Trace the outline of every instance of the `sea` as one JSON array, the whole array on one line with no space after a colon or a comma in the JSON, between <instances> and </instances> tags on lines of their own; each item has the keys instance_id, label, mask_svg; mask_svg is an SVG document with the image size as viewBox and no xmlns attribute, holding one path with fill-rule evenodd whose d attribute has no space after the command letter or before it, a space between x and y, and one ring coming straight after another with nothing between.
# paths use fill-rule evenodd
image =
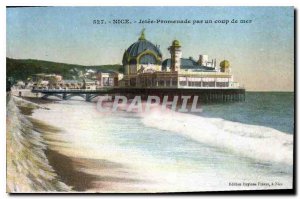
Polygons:
<instances>
[{"instance_id":1,"label":"sea","mask_svg":"<svg viewBox=\"0 0 300 199\"><path fill-rule=\"evenodd\" d=\"M43 136L51 149L73 160L73 169L89 175L96 176L90 186L83 191L92 192L188 192L211 191L246 190L275 189L291 189L293 185L294 109L294 92L247 92L245 102L210 104L203 104L199 113L184 113L154 109L149 112L141 113L122 111L110 113L99 112L95 102L86 102L79 97L64 101L59 101L43 104L48 109L35 109L30 117L61 130L54 132L44 132ZM111 166L103 167L103 162L109 162ZM61 176L62 181L68 185ZM81 160L79 164L77 160Z\"/></svg>"}]
</instances>

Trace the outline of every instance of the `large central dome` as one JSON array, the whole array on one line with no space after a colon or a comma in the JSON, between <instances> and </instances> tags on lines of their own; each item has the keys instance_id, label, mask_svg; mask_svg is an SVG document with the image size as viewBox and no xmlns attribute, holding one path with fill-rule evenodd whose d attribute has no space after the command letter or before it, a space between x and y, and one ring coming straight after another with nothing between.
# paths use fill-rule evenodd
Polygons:
<instances>
[{"instance_id":1,"label":"large central dome","mask_svg":"<svg viewBox=\"0 0 300 199\"><path fill-rule=\"evenodd\" d=\"M160 49L149 41L145 39L144 31L143 31L138 41L129 46L129 48L124 52L123 59L123 65L132 64L159 64L161 63L162 55Z\"/></svg>"},{"instance_id":2,"label":"large central dome","mask_svg":"<svg viewBox=\"0 0 300 199\"><path fill-rule=\"evenodd\" d=\"M153 51L155 53L160 56L161 56L161 53L158 47L157 47L149 41L145 40L139 40L131 45L127 50L128 55L132 57L136 57L143 52L147 50Z\"/></svg>"}]
</instances>

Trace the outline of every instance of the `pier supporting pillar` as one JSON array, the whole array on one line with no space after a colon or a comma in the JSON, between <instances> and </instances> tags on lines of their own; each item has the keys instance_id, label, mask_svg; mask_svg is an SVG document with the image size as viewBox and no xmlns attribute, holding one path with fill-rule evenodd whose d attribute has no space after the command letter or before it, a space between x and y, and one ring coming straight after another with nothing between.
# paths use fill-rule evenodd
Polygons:
<instances>
[{"instance_id":1,"label":"pier supporting pillar","mask_svg":"<svg viewBox=\"0 0 300 199\"><path fill-rule=\"evenodd\" d=\"M85 99L88 103L89 102L91 101L90 97L92 96L89 94L85 94Z\"/></svg>"}]
</instances>

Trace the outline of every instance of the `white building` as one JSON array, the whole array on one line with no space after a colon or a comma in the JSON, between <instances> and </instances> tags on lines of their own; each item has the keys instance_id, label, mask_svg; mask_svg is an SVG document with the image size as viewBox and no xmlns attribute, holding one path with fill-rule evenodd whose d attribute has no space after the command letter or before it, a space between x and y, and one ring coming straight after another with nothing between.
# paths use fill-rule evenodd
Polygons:
<instances>
[{"instance_id":1,"label":"white building","mask_svg":"<svg viewBox=\"0 0 300 199\"><path fill-rule=\"evenodd\" d=\"M169 88L237 88L239 87L238 83L234 82L233 76L230 72L230 66L229 61L225 60L222 61L219 68L217 68L216 59L209 62L207 55L200 55L198 62L192 58L182 58L182 53L181 46L178 40L174 40L169 48L171 58L162 61L162 55L158 46L145 39L145 35L143 31L138 41L129 46L129 48L124 52L123 59L123 64L125 71L124 77L120 85L126 87L154 87Z\"/></svg>"}]
</instances>

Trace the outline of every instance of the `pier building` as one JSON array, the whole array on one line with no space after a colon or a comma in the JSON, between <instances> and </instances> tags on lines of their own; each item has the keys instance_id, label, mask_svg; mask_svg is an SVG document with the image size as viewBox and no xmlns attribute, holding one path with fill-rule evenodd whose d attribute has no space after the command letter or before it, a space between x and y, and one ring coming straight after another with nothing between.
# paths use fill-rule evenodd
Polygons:
<instances>
[{"instance_id":1,"label":"pier building","mask_svg":"<svg viewBox=\"0 0 300 199\"><path fill-rule=\"evenodd\" d=\"M170 58L164 60L159 46L154 44L146 39L144 31L142 31L141 35L138 40L138 41L129 46L127 50L125 50L123 57L124 77L120 82L119 87L162 88L203 88L201 89L210 88L210 89L217 88L239 88L239 84L235 82L231 73L229 60L222 60L217 67L217 60L213 58L210 62L207 55L199 55L199 59L195 61L192 57L186 58L182 58L182 46L178 40L174 40L168 48L170 54Z\"/></svg>"}]
</instances>

